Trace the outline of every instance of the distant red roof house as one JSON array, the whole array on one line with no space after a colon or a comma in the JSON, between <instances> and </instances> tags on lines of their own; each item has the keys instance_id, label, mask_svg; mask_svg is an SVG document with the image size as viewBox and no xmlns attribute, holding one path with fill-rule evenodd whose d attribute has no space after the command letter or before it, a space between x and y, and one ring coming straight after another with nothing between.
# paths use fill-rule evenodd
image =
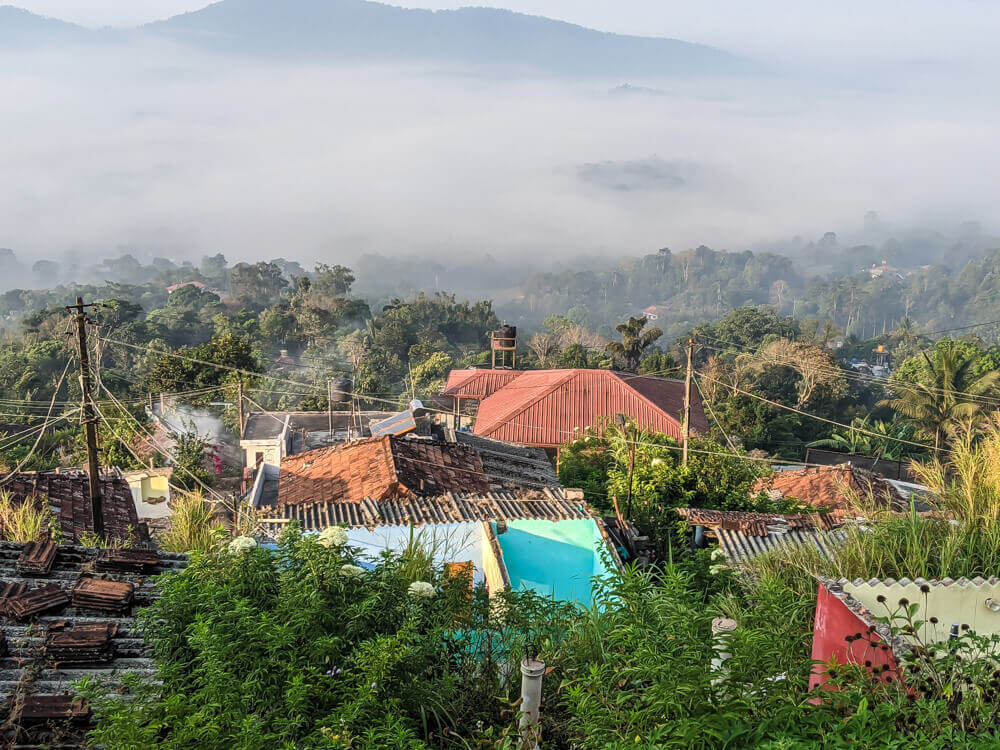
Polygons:
<instances>
[{"instance_id":1,"label":"distant red roof house","mask_svg":"<svg viewBox=\"0 0 1000 750\"><path fill-rule=\"evenodd\" d=\"M387 436L318 449L283 458L280 467L278 494L278 505L313 503L329 501L360 503L364 501L417 496L434 496L449 493L486 493L490 491L490 483L478 454L464 445L391 437Z\"/></svg>"},{"instance_id":2,"label":"distant red roof house","mask_svg":"<svg viewBox=\"0 0 1000 750\"><path fill-rule=\"evenodd\" d=\"M193 286L201 290L205 290L207 285L202 282L193 280L174 284L167 287L166 290L169 294L174 292L181 288L188 286Z\"/></svg>"},{"instance_id":3,"label":"distant red roof house","mask_svg":"<svg viewBox=\"0 0 1000 750\"><path fill-rule=\"evenodd\" d=\"M817 508L836 510L851 510L854 495L865 501L870 492L879 506L905 509L906 502L896 488L877 474L846 464L833 466L813 467L797 470L779 472L757 481L752 489L756 492L765 491L775 496L794 499Z\"/></svg>"},{"instance_id":4,"label":"distant red roof house","mask_svg":"<svg viewBox=\"0 0 1000 750\"><path fill-rule=\"evenodd\" d=\"M641 428L654 430L677 438L681 437L684 390L683 381L602 370L564 369L525 371L516 380L485 398L480 404L473 431L477 435L527 445L555 448L572 439L576 431L599 426L603 418L613 419L619 412L634 420ZM693 432L707 432L709 428L697 390L692 393L691 426Z\"/></svg>"}]
</instances>

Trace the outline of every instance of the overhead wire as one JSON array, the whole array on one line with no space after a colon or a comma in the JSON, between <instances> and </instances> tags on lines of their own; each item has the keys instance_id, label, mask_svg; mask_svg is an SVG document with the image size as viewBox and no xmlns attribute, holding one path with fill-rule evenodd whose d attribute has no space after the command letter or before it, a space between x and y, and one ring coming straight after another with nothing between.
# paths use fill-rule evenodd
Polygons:
<instances>
[{"instance_id":1,"label":"overhead wire","mask_svg":"<svg viewBox=\"0 0 1000 750\"><path fill-rule=\"evenodd\" d=\"M44 422L39 429L38 434L33 444L24 458L20 461L16 467L0 480L0 485L4 484L20 471L31 458L33 456L39 445L47 427L54 423L52 416L52 411L54 407L56 399L72 363L71 359L66 365L53 392L53 397L49 406L49 410Z\"/></svg>"}]
</instances>

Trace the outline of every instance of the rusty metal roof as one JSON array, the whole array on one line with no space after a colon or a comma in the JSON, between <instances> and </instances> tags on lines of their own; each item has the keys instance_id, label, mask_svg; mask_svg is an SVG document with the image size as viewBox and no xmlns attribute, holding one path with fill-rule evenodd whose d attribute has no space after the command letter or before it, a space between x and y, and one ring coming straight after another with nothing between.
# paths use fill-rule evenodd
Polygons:
<instances>
[{"instance_id":1,"label":"rusty metal roof","mask_svg":"<svg viewBox=\"0 0 1000 750\"><path fill-rule=\"evenodd\" d=\"M436 497L379 500L366 499L361 502L323 502L276 507L272 517L263 521L264 529L274 537L291 521L298 521L305 531L316 531L335 524L353 528L374 528L382 526L397 526L526 519L551 520L583 519L593 517L582 498L560 488L547 488L543 490L522 493L498 492L459 495L450 493Z\"/></svg>"},{"instance_id":2,"label":"rusty metal roof","mask_svg":"<svg viewBox=\"0 0 1000 750\"><path fill-rule=\"evenodd\" d=\"M470 447L478 454L492 489L515 489L526 488L537 489L560 486L559 480L552 462L541 448L520 445L484 438L467 432L448 430L445 435L448 440Z\"/></svg>"},{"instance_id":3,"label":"rusty metal roof","mask_svg":"<svg viewBox=\"0 0 1000 750\"><path fill-rule=\"evenodd\" d=\"M306 452L282 459L279 476L278 505L312 503L331 501L339 503L359 503L368 498L379 500L403 496L431 496L449 492L488 492L490 485L479 456L474 450L460 444L386 436Z\"/></svg>"},{"instance_id":4,"label":"rusty metal roof","mask_svg":"<svg viewBox=\"0 0 1000 750\"><path fill-rule=\"evenodd\" d=\"M781 514L714 510L694 508L683 508L676 511L692 525L705 526L716 538L720 548L732 562L741 563L766 552L803 544L812 545L826 557L830 557L833 549L843 541L847 533L841 528L841 519L837 515L820 513L798 514Z\"/></svg>"},{"instance_id":5,"label":"rusty metal roof","mask_svg":"<svg viewBox=\"0 0 1000 750\"><path fill-rule=\"evenodd\" d=\"M46 501L58 520L63 542L77 543L83 533L93 531L88 472L80 470L63 470L52 472L23 472L12 475L0 489L9 492L16 503L28 501L39 503ZM133 496L128 483L115 472L107 472L101 476L102 508L104 517L105 535L110 538L128 542L136 542L139 527Z\"/></svg>"},{"instance_id":6,"label":"rusty metal roof","mask_svg":"<svg viewBox=\"0 0 1000 750\"><path fill-rule=\"evenodd\" d=\"M600 370L564 369L528 371L481 402L474 425L475 435L527 445L554 447L571 440L578 431L591 427L599 427L603 419L610 419L621 413L635 420L638 426L680 438L684 387L683 381ZM698 393L692 393L692 428L696 431L707 431L708 425Z\"/></svg>"},{"instance_id":7,"label":"rusty metal roof","mask_svg":"<svg viewBox=\"0 0 1000 750\"><path fill-rule=\"evenodd\" d=\"M145 565L146 573L122 568L117 561L126 550L99 550L75 546L58 546L50 572L33 576L17 563L26 550L29 558L38 555L38 548L14 542L0 542L0 630L8 652L0 655L0 725L4 725L12 708L19 713L12 725L20 725L17 738L9 727L2 739L19 747L41 747L53 741L51 719L65 719L59 732L62 747L82 746L90 708L74 699L71 683L88 676L120 683L123 672L136 672L153 677L155 669L133 619L135 609L150 604L155 596L153 578L162 572L180 569L186 565L186 556L154 552L155 565L146 550L125 561L125 565ZM103 572L84 572L100 569L95 564L100 556L105 560Z\"/></svg>"}]
</instances>

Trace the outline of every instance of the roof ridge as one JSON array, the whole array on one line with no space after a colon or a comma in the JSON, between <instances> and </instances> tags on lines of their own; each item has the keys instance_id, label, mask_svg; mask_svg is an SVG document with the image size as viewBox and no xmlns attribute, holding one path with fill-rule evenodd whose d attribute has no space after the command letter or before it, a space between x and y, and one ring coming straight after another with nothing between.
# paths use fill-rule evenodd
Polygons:
<instances>
[{"instance_id":1,"label":"roof ridge","mask_svg":"<svg viewBox=\"0 0 1000 750\"><path fill-rule=\"evenodd\" d=\"M675 416L670 414L635 388L627 383L619 371L607 371L617 380L620 385L625 387L630 392L634 394L656 411L676 423L678 427L682 427L682 420ZM692 389L692 402L695 393ZM636 375L636 377L650 377L646 376ZM672 380L664 378L660 380ZM680 381L671 381L675 383Z\"/></svg>"},{"instance_id":2,"label":"roof ridge","mask_svg":"<svg viewBox=\"0 0 1000 750\"><path fill-rule=\"evenodd\" d=\"M590 371L585 368L567 368L567 375L557 379L545 388L541 393L527 401L517 404L512 408L495 418L492 423L483 428L484 432L475 434L484 437L489 437L488 432L492 432L504 423L511 421L514 415L525 411L545 397L549 395L566 383L579 376L581 372ZM512 385L512 381L489 396L484 402L500 394ZM557 370L538 370L537 373L552 372ZM599 370L595 372L605 373L610 371Z\"/></svg>"}]
</instances>

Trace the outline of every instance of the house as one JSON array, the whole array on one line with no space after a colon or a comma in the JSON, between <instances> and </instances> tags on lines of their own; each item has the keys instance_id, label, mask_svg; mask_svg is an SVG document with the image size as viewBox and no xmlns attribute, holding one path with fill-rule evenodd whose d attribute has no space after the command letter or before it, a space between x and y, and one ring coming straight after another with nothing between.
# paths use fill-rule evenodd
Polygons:
<instances>
[{"instance_id":1,"label":"house","mask_svg":"<svg viewBox=\"0 0 1000 750\"><path fill-rule=\"evenodd\" d=\"M381 411L362 411L352 413L347 411L315 412L252 412L247 416L241 435L240 446L245 455L245 466L253 468L263 464L276 472L282 458L326 445L335 445L368 434L368 423L392 417L395 412Z\"/></svg>"},{"instance_id":2,"label":"house","mask_svg":"<svg viewBox=\"0 0 1000 750\"><path fill-rule=\"evenodd\" d=\"M345 525L350 542L374 558L384 549L403 550L415 542L425 545L438 563L461 563L472 566L475 581L484 582L492 593L509 587L529 589L589 605L592 592L592 577L607 572L605 559L617 560L617 551L610 545L604 523L584 504L582 491L561 488L542 450L506 445L482 438L453 434L454 442L409 436L372 438L283 458L276 490L261 493L264 530L274 538L293 520L306 532L318 532L330 525Z\"/></svg>"},{"instance_id":3,"label":"house","mask_svg":"<svg viewBox=\"0 0 1000 750\"><path fill-rule=\"evenodd\" d=\"M898 488L881 476L846 462L844 465L808 467L787 471L781 471L758 480L752 488L754 492L767 492L773 499L792 498L804 504L841 514L852 511L858 500L864 503L871 497L878 506L898 510L906 510L908 503Z\"/></svg>"},{"instance_id":4,"label":"house","mask_svg":"<svg viewBox=\"0 0 1000 750\"><path fill-rule=\"evenodd\" d=\"M171 498L170 478L173 474L173 467L164 467L125 471L121 474L131 489L138 517L140 522L164 518L170 515L169 505Z\"/></svg>"},{"instance_id":5,"label":"house","mask_svg":"<svg viewBox=\"0 0 1000 750\"><path fill-rule=\"evenodd\" d=\"M50 543L0 542L0 656L0 722L5 747L83 747L92 716L87 700L76 698L73 683L82 679L107 681L112 689L121 685L123 675L129 672L154 677L155 666L136 626L135 612L155 599L154 578L164 572L183 569L187 556L143 550L98 549ZM50 487L58 490L58 482Z\"/></svg>"},{"instance_id":6,"label":"house","mask_svg":"<svg viewBox=\"0 0 1000 750\"><path fill-rule=\"evenodd\" d=\"M200 281L192 280L173 284L165 288L168 294L168 295L180 289L188 286L192 286L196 288L200 291L204 291L207 289L207 285Z\"/></svg>"},{"instance_id":7,"label":"house","mask_svg":"<svg viewBox=\"0 0 1000 750\"><path fill-rule=\"evenodd\" d=\"M601 370L573 369L524 371L511 383L495 391L480 402L473 429L475 435L503 441L544 448L552 454L581 430L592 427L600 428L603 422L621 414L635 421L640 428L663 433L679 439L682 435L682 418L685 384L679 380ZM693 432L707 432L709 427L699 394L694 390L691 402L691 428Z\"/></svg>"},{"instance_id":8,"label":"house","mask_svg":"<svg viewBox=\"0 0 1000 750\"><path fill-rule=\"evenodd\" d=\"M657 321L661 315L667 314L670 310L666 306L658 305L650 305L643 310L643 316L649 321Z\"/></svg>"},{"instance_id":9,"label":"house","mask_svg":"<svg viewBox=\"0 0 1000 750\"><path fill-rule=\"evenodd\" d=\"M929 646L945 643L968 629L983 637L1000 636L1000 578L977 578L930 580L921 579L820 580L815 617L812 657L817 663L810 680L811 687L825 683L827 676L825 664L834 660L838 663L871 666L886 665L894 680L899 678L898 662L917 642ZM905 621L900 619L906 606L915 603L920 606L916 619L919 629L909 634L903 628ZM890 631L887 619L895 625L895 632Z\"/></svg>"},{"instance_id":10,"label":"house","mask_svg":"<svg viewBox=\"0 0 1000 750\"><path fill-rule=\"evenodd\" d=\"M24 472L11 475L0 489L9 493L13 502L17 504L28 502L37 504L47 503L57 521L62 543L79 543L84 534L94 532L93 517L89 488L89 476L86 471L73 469L50 472ZM140 540L140 529L133 494L129 484L117 470L107 470L100 478L105 538L135 543Z\"/></svg>"}]
</instances>

